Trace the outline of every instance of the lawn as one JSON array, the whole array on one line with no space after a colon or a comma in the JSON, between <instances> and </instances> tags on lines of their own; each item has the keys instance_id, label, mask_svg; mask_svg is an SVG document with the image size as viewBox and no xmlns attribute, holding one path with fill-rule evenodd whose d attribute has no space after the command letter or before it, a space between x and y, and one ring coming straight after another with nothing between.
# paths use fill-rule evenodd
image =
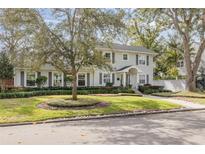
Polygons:
<instances>
[{"instance_id":1,"label":"lawn","mask_svg":"<svg viewBox=\"0 0 205 154\"><path fill-rule=\"evenodd\" d=\"M139 110L166 110L176 108L180 108L181 106L169 103L165 101L154 99L150 99L141 97L131 96L119 96L115 97L107 96L109 97L101 96L90 96L82 95L78 97L83 98L96 99L103 102L107 101L110 105L106 107L102 108L86 109L77 110L73 109L67 110L49 110L38 108L37 105L45 101L53 99L62 98L67 98L71 96L62 95L60 96L46 96L26 98L6 99L0 99L0 123L24 122L31 121L33 122L38 121L56 118L72 117L81 116L94 115L111 114Z\"/></svg>"}]
</instances>

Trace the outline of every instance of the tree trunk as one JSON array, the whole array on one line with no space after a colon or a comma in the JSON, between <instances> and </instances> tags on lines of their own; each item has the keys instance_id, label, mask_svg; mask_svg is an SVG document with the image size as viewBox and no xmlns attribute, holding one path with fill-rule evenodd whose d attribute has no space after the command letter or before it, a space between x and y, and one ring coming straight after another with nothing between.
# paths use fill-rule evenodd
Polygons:
<instances>
[{"instance_id":1,"label":"tree trunk","mask_svg":"<svg viewBox=\"0 0 205 154\"><path fill-rule=\"evenodd\" d=\"M5 80L2 79L0 83L1 87L1 92L5 92Z\"/></svg>"},{"instance_id":2,"label":"tree trunk","mask_svg":"<svg viewBox=\"0 0 205 154\"><path fill-rule=\"evenodd\" d=\"M77 100L77 73L75 69L73 69L72 74L73 78L72 83L72 98L73 100Z\"/></svg>"},{"instance_id":3,"label":"tree trunk","mask_svg":"<svg viewBox=\"0 0 205 154\"><path fill-rule=\"evenodd\" d=\"M192 74L193 75L188 75L186 81L186 88L188 91L195 92L196 90L196 75Z\"/></svg>"}]
</instances>

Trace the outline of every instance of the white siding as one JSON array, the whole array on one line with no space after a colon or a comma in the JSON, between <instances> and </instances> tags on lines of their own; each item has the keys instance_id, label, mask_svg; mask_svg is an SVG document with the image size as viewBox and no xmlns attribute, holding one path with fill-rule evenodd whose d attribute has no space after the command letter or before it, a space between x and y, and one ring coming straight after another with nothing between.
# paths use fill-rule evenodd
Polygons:
<instances>
[{"instance_id":1,"label":"white siding","mask_svg":"<svg viewBox=\"0 0 205 154\"><path fill-rule=\"evenodd\" d=\"M139 70L138 74L129 78L133 81L130 81L131 83L138 82L139 78L140 73L141 74L146 76L149 75L149 83L152 84L153 82L153 67L154 69L153 56L155 55L143 53L123 52L114 51L115 53L115 62L116 63L112 64L112 54L111 56L111 60L110 64L112 65L114 71L112 72L107 72L102 70L96 69L95 68L93 72L93 69L89 68L85 68L79 71L79 73L85 73L85 81L87 86L87 73L90 73L90 86L105 86L105 85L104 81L101 85L99 82L99 73L102 73L102 81L104 76L103 74L106 73L110 73L111 81L112 83L112 73L115 73L115 82L114 86L119 86L121 85L121 81L116 79L119 78L121 79L121 75L123 75L118 73L115 71L124 67L132 65L133 66L137 66L137 67ZM46 76L48 79L48 72L52 72L52 74L55 72L60 72L50 65L47 64L47 65L42 66L40 70L39 69L39 73L40 71L42 76ZM22 69L18 68L15 70L14 85L15 86L21 86L20 83L20 71L23 70L25 71L25 86L26 84L26 72L30 70L28 69ZM149 63L148 67L146 62L145 61L145 65L139 65L141 64L136 65L136 54L145 56L149 55ZM128 56L128 60L123 60L123 54L127 54ZM48 86L48 80L46 84L45 86ZM104 53L107 52L107 51L104 51ZM112 52L108 51L109 52L112 53L113 51Z\"/></svg>"}]
</instances>

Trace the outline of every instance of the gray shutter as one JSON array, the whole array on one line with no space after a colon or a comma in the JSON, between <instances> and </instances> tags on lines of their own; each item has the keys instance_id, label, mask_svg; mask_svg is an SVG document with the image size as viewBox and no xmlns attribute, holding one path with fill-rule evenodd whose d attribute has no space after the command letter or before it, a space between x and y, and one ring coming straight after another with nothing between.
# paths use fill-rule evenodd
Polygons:
<instances>
[{"instance_id":1,"label":"gray shutter","mask_svg":"<svg viewBox=\"0 0 205 154\"><path fill-rule=\"evenodd\" d=\"M145 83L149 84L149 76L148 73L146 78L147 82Z\"/></svg>"},{"instance_id":2,"label":"gray shutter","mask_svg":"<svg viewBox=\"0 0 205 154\"><path fill-rule=\"evenodd\" d=\"M37 72L37 77L40 77L41 76L41 72Z\"/></svg>"},{"instance_id":3,"label":"gray shutter","mask_svg":"<svg viewBox=\"0 0 205 154\"><path fill-rule=\"evenodd\" d=\"M87 86L90 86L90 73L87 73Z\"/></svg>"},{"instance_id":4,"label":"gray shutter","mask_svg":"<svg viewBox=\"0 0 205 154\"><path fill-rule=\"evenodd\" d=\"M102 82L102 73L99 73L99 83L101 86Z\"/></svg>"},{"instance_id":5,"label":"gray shutter","mask_svg":"<svg viewBox=\"0 0 205 154\"><path fill-rule=\"evenodd\" d=\"M138 55L136 55L136 65L138 65Z\"/></svg>"},{"instance_id":6,"label":"gray shutter","mask_svg":"<svg viewBox=\"0 0 205 154\"><path fill-rule=\"evenodd\" d=\"M146 59L147 63L147 67L149 64L149 56L147 56L147 61Z\"/></svg>"},{"instance_id":7,"label":"gray shutter","mask_svg":"<svg viewBox=\"0 0 205 154\"><path fill-rule=\"evenodd\" d=\"M112 77L112 83L115 84L115 74L113 72Z\"/></svg>"},{"instance_id":8,"label":"gray shutter","mask_svg":"<svg viewBox=\"0 0 205 154\"><path fill-rule=\"evenodd\" d=\"M63 83L64 87L66 87L66 74L64 72L63 74L64 78L63 76L64 81L64 85Z\"/></svg>"},{"instance_id":9,"label":"gray shutter","mask_svg":"<svg viewBox=\"0 0 205 154\"><path fill-rule=\"evenodd\" d=\"M115 54L116 53L112 52L112 62L114 65L115 61Z\"/></svg>"},{"instance_id":10,"label":"gray shutter","mask_svg":"<svg viewBox=\"0 0 205 154\"><path fill-rule=\"evenodd\" d=\"M52 87L52 72L49 72L48 75L48 79L49 87Z\"/></svg>"},{"instance_id":11,"label":"gray shutter","mask_svg":"<svg viewBox=\"0 0 205 154\"><path fill-rule=\"evenodd\" d=\"M25 86L24 81L24 71L21 71L20 74L20 80L21 78L20 83L23 88Z\"/></svg>"},{"instance_id":12,"label":"gray shutter","mask_svg":"<svg viewBox=\"0 0 205 154\"><path fill-rule=\"evenodd\" d=\"M126 85L127 87L129 80L128 82L129 77L128 79L128 74L126 72Z\"/></svg>"}]
</instances>

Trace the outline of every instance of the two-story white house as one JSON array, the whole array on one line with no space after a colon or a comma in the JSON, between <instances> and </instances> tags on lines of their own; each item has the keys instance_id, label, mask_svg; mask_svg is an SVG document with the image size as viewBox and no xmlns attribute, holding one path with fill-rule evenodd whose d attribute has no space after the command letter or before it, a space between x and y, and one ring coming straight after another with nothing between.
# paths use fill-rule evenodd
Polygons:
<instances>
[{"instance_id":1,"label":"two-story white house","mask_svg":"<svg viewBox=\"0 0 205 154\"><path fill-rule=\"evenodd\" d=\"M153 69L154 67L153 58L156 54L154 52L141 46L130 46L117 44L113 44L112 48L104 46L97 47L102 50L104 55L110 62L112 67L112 71L107 71L96 68L97 67L82 68L79 72L77 76L77 83L79 87L82 86L84 87L89 86L104 86L108 83L113 83L113 86L125 86L130 85L134 88L141 84L152 84L153 80ZM50 65L46 64L40 68L37 72L32 70L28 68L15 68L14 85L16 87L36 87L35 81L38 76L46 76L48 80L44 86L52 87L53 86L70 86L70 83L64 81L64 74L60 71L56 69Z\"/></svg>"}]
</instances>

